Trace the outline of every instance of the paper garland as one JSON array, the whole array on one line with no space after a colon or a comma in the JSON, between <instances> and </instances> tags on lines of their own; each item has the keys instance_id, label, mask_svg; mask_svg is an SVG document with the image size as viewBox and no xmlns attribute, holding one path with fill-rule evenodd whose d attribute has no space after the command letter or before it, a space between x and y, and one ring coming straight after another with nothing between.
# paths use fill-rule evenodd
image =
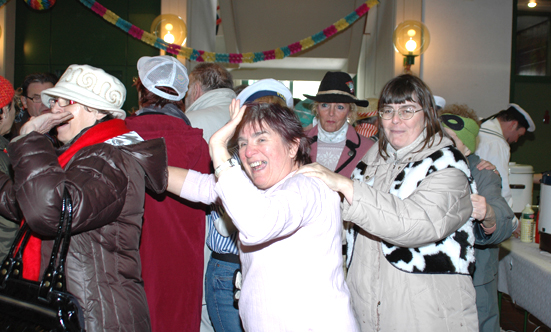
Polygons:
<instances>
[{"instance_id":1,"label":"paper garland","mask_svg":"<svg viewBox=\"0 0 551 332\"><path fill-rule=\"evenodd\" d=\"M367 13L371 7L379 3L377 0L368 0L351 13L327 28L311 36L289 45L272 50L260 52L238 53L220 53L208 52L180 46L175 44L170 44L152 34L147 32L124 20L94 0L78 0L107 21L118 27L132 36L159 49L164 50L169 54L182 56L193 61L202 62L237 63L252 63L269 60L278 59L282 59L291 55L308 49L315 45L320 43L349 27L352 24Z\"/></svg>"},{"instance_id":2,"label":"paper garland","mask_svg":"<svg viewBox=\"0 0 551 332\"><path fill-rule=\"evenodd\" d=\"M55 4L56 0L24 0L25 3L35 10L45 10L49 9Z\"/></svg>"},{"instance_id":3,"label":"paper garland","mask_svg":"<svg viewBox=\"0 0 551 332\"><path fill-rule=\"evenodd\" d=\"M282 59L291 55L305 50L330 38L336 34L346 29L364 15L366 15L370 8L378 4L378 0L369 0L361 5L351 13L325 29L311 36L286 46L272 50L260 52L236 53L220 53L208 52L180 46L175 44L170 44L148 32L141 29L123 19L94 0L78 0L83 4L107 21L123 30L135 38L173 55L179 55L191 60L199 62L240 63L252 63L276 59ZM37 6L42 3L42 9L47 9L54 5L56 0L23 0L34 9L33 3ZM9 0L0 0L0 7L4 5Z\"/></svg>"}]
</instances>

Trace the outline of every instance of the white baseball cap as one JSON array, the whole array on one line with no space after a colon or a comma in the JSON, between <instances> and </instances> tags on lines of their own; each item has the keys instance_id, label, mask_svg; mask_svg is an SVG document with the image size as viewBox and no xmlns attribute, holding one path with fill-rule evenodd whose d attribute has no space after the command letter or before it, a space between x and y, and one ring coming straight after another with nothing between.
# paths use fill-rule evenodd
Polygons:
<instances>
[{"instance_id":1,"label":"white baseball cap","mask_svg":"<svg viewBox=\"0 0 551 332\"><path fill-rule=\"evenodd\" d=\"M145 56L140 58L137 64L138 74L141 81L145 88L157 95L163 98L174 101L178 101L183 99L188 89L189 80L186 67L178 60L172 56L165 55L151 57ZM165 87L172 88L178 95L169 94L157 88L158 87Z\"/></svg>"}]
</instances>

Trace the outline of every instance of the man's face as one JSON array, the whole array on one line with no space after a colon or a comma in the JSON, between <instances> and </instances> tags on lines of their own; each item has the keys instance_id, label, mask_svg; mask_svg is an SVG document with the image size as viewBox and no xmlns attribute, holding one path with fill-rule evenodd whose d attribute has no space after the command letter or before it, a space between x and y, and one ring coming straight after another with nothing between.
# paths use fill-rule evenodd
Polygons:
<instances>
[{"instance_id":1,"label":"man's face","mask_svg":"<svg viewBox=\"0 0 551 332\"><path fill-rule=\"evenodd\" d=\"M511 144L516 143L520 137L524 135L526 132L526 128L518 126L518 121L514 120L513 121L509 121L504 123L506 124L504 128L502 128L504 137L510 145Z\"/></svg>"},{"instance_id":2,"label":"man's face","mask_svg":"<svg viewBox=\"0 0 551 332\"><path fill-rule=\"evenodd\" d=\"M50 112L49 106L43 105L41 101L36 103L33 99L39 100L41 92L46 89L54 87L53 83L47 82L45 83L35 82L29 85L27 89L27 95L22 100L23 105L28 112L30 116L36 117L44 113Z\"/></svg>"}]
</instances>

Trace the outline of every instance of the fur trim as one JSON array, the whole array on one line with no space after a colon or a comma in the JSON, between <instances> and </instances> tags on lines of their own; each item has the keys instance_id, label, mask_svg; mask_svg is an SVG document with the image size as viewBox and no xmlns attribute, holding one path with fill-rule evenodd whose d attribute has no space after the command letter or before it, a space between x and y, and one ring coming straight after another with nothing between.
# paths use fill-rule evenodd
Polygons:
<instances>
[{"instance_id":1,"label":"fur trim","mask_svg":"<svg viewBox=\"0 0 551 332\"><path fill-rule=\"evenodd\" d=\"M385 257L391 264L402 271L412 273L461 274L473 274L475 265L474 246L473 218L470 218L461 228L444 239L423 247L415 248L406 248L393 245L382 240L382 250ZM447 146L435 152L423 160L409 163L398 175L392 185L390 193L403 200L411 195L425 178L434 172L448 168L455 168L461 170L469 180L472 193L477 193L476 187L465 158L455 147ZM374 178L366 179L360 174L365 174L366 165L360 162L352 175L352 179L358 179L372 186Z\"/></svg>"}]
</instances>

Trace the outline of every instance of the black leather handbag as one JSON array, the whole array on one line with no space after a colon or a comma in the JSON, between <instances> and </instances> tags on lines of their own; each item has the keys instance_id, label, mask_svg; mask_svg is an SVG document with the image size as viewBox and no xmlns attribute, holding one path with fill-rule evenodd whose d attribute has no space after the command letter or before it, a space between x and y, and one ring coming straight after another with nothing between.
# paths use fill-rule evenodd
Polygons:
<instances>
[{"instance_id":1,"label":"black leather handbag","mask_svg":"<svg viewBox=\"0 0 551 332\"><path fill-rule=\"evenodd\" d=\"M72 211L72 200L66 189L64 194L60 219L48 267L40 281L31 281L22 278L23 264L22 258L24 249L30 237L31 231L26 223L21 227L8 255L0 267L0 331L84 331L84 318L82 310L76 298L66 291L65 268L65 263L71 235Z\"/></svg>"}]
</instances>

